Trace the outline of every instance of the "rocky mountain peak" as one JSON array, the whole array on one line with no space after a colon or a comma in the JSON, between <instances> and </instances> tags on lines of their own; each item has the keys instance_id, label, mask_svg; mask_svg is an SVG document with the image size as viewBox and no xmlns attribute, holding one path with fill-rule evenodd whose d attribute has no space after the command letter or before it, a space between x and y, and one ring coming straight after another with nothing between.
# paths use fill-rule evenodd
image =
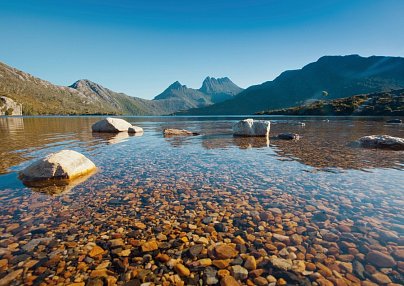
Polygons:
<instances>
[{"instance_id":1,"label":"rocky mountain peak","mask_svg":"<svg viewBox=\"0 0 404 286\"><path fill-rule=\"evenodd\" d=\"M226 94L233 95L237 94L243 90L243 89L239 87L235 84L227 77L220 78L216 78L208 76L209 77L206 77L202 84L202 86L199 90L207 94L217 94L222 93Z\"/></svg>"},{"instance_id":2,"label":"rocky mountain peak","mask_svg":"<svg viewBox=\"0 0 404 286\"><path fill-rule=\"evenodd\" d=\"M170 85L167 89L176 89L187 88L186 85L182 85L179 81L176 81Z\"/></svg>"}]
</instances>

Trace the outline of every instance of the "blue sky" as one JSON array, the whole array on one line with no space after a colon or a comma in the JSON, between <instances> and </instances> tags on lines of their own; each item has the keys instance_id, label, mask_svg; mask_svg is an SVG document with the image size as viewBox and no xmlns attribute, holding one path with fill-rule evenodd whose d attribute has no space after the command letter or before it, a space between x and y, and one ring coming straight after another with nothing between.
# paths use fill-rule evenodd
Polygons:
<instances>
[{"instance_id":1,"label":"blue sky","mask_svg":"<svg viewBox=\"0 0 404 286\"><path fill-rule=\"evenodd\" d=\"M364 56L377 55L404 56L404 50L404 0L315 0L311 1L293 0L245 0L166 1L70 0L0 0L0 61L59 85L69 85L78 79L87 78L113 90L144 98L152 98L176 80L190 87L199 88L203 79L207 76L221 77L228 76L238 85L245 87L273 79L284 70L300 68L324 55L360 54Z\"/></svg>"}]
</instances>

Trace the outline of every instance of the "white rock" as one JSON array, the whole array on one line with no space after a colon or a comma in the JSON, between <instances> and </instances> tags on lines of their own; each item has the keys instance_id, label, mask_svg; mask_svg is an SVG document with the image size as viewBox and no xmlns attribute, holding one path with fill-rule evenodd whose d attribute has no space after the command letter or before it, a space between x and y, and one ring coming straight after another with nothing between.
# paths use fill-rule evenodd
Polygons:
<instances>
[{"instance_id":1,"label":"white rock","mask_svg":"<svg viewBox=\"0 0 404 286\"><path fill-rule=\"evenodd\" d=\"M399 137L394 137L387 135L371 135L369 136L365 136L359 139L359 143L361 147L370 148L379 148L397 150L404 150L404 139Z\"/></svg>"},{"instance_id":2,"label":"white rock","mask_svg":"<svg viewBox=\"0 0 404 286\"><path fill-rule=\"evenodd\" d=\"M136 126L132 125L134 126L128 128L128 132L131 133L143 133L143 129L140 127Z\"/></svg>"},{"instance_id":3,"label":"white rock","mask_svg":"<svg viewBox=\"0 0 404 286\"><path fill-rule=\"evenodd\" d=\"M92 131L95 132L112 132L110 133L119 132L126 132L130 130L128 129L133 127L130 123L122 119L116 118L107 118L102 120L101 120L92 125Z\"/></svg>"},{"instance_id":4,"label":"white rock","mask_svg":"<svg viewBox=\"0 0 404 286\"><path fill-rule=\"evenodd\" d=\"M85 156L73 150L63 150L59 152L50 154L47 156L35 162L20 172L20 178L26 183L51 180L71 180L78 177L83 176L95 170L96 168L95 164Z\"/></svg>"},{"instance_id":5,"label":"white rock","mask_svg":"<svg viewBox=\"0 0 404 286\"><path fill-rule=\"evenodd\" d=\"M269 135L270 127L270 122L261 120L245 119L246 120L242 120L237 123L233 125L233 134L237 136L267 136Z\"/></svg>"}]
</instances>

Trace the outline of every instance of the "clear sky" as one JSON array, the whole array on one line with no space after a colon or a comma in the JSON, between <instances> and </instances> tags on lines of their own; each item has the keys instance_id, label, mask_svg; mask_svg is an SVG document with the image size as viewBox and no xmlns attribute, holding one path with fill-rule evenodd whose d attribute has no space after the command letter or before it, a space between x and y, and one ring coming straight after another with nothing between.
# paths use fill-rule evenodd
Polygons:
<instances>
[{"instance_id":1,"label":"clear sky","mask_svg":"<svg viewBox=\"0 0 404 286\"><path fill-rule=\"evenodd\" d=\"M132 0L0 0L0 61L59 85L69 85L78 79L89 79L113 90L144 98L152 98L176 80L190 87L199 88L203 79L207 76L221 77L228 76L238 85L245 87L273 79L284 70L300 68L324 55L360 54L364 56L377 55L404 56L404 0L246 0L207 0L203 1L185 0L138 1Z\"/></svg>"}]
</instances>

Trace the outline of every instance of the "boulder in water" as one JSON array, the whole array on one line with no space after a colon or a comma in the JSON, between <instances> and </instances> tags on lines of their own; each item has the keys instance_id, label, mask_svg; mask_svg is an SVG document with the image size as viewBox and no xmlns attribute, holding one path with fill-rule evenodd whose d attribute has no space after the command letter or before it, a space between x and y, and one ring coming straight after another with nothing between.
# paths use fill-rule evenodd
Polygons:
<instances>
[{"instance_id":1,"label":"boulder in water","mask_svg":"<svg viewBox=\"0 0 404 286\"><path fill-rule=\"evenodd\" d=\"M53 153L35 162L20 172L20 179L27 185L36 185L36 183L50 181L68 181L88 174L96 169L95 164L85 156L73 150L63 150L56 153Z\"/></svg>"},{"instance_id":2,"label":"boulder in water","mask_svg":"<svg viewBox=\"0 0 404 286\"><path fill-rule=\"evenodd\" d=\"M92 131L95 132L118 133L116 132L128 132L132 133L143 132L143 129L139 127L135 126L133 126L128 122L122 119L109 117L99 121L92 125Z\"/></svg>"},{"instance_id":3,"label":"boulder in water","mask_svg":"<svg viewBox=\"0 0 404 286\"><path fill-rule=\"evenodd\" d=\"M270 123L269 121L259 120L249 119L245 119L240 121L233 125L233 135L238 136L260 136L264 137L269 135L270 127Z\"/></svg>"},{"instance_id":4,"label":"boulder in water","mask_svg":"<svg viewBox=\"0 0 404 286\"><path fill-rule=\"evenodd\" d=\"M365 136L359 139L358 142L360 147L369 148L391 149L392 150L404 150L404 138L397 137L393 137L388 135L371 135L369 136Z\"/></svg>"}]
</instances>

